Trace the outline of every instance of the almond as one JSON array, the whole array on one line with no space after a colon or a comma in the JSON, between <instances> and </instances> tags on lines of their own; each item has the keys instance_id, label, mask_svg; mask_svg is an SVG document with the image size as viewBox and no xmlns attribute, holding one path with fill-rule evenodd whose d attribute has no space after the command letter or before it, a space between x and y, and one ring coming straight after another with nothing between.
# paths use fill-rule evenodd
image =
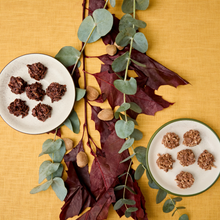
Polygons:
<instances>
[{"instance_id":1,"label":"almond","mask_svg":"<svg viewBox=\"0 0 220 220\"><path fill-rule=\"evenodd\" d=\"M106 47L106 51L108 55L112 56L116 54L117 52L117 47L114 45L107 45Z\"/></svg>"},{"instance_id":2,"label":"almond","mask_svg":"<svg viewBox=\"0 0 220 220\"><path fill-rule=\"evenodd\" d=\"M99 96L99 94L98 89L97 91L94 87L90 86L87 86L86 91L86 95L88 100L92 101L96 100Z\"/></svg>"},{"instance_id":3,"label":"almond","mask_svg":"<svg viewBox=\"0 0 220 220\"><path fill-rule=\"evenodd\" d=\"M86 153L82 151L81 151L77 154L76 158L76 162L78 166L79 167L83 168L84 167L88 164L88 157Z\"/></svg>"},{"instance_id":4,"label":"almond","mask_svg":"<svg viewBox=\"0 0 220 220\"><path fill-rule=\"evenodd\" d=\"M106 121L112 120L114 117L114 113L112 109L105 109L101 110L98 114L98 118L101 120Z\"/></svg>"},{"instance_id":5,"label":"almond","mask_svg":"<svg viewBox=\"0 0 220 220\"><path fill-rule=\"evenodd\" d=\"M115 41L114 44L117 48L119 50L123 50L125 48L116 44L118 43L116 43Z\"/></svg>"},{"instance_id":6,"label":"almond","mask_svg":"<svg viewBox=\"0 0 220 220\"><path fill-rule=\"evenodd\" d=\"M63 138L63 140L65 144L66 149L67 151L72 149L73 147L73 141L71 139L67 138Z\"/></svg>"}]
</instances>

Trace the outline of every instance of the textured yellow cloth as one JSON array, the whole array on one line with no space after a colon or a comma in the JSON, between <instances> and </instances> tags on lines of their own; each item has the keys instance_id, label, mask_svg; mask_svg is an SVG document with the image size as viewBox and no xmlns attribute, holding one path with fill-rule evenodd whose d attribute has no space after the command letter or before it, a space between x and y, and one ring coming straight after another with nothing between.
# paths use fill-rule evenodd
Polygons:
<instances>
[{"instance_id":1,"label":"textured yellow cloth","mask_svg":"<svg viewBox=\"0 0 220 220\"><path fill-rule=\"evenodd\" d=\"M220 81L220 0L187 0L183 1L163 0L151 0L149 8L145 11L137 11L137 17L147 23L147 27L142 30L149 42L149 49L147 54L170 69L176 72L185 79L189 81L190 85L180 86L176 89L166 86L161 87L157 93L161 95L167 100L176 104L152 116L141 115L138 119L140 130L144 132L143 140L136 142L137 146L146 146L153 132L164 123L170 120L182 117L194 118L202 121L212 127L220 136L220 108L219 95L220 89L219 85ZM78 49L82 48L77 36L77 31L81 21L82 1L76 0L0 0L0 70L13 59L21 55L29 53L43 53L53 56L64 46L73 46ZM48 156L37 157L41 151L42 142L54 135L28 135L20 133L12 129L0 117L0 220L59 220L60 207L64 204L56 196L52 189L33 195L29 194L30 190L38 184L38 170L42 161L46 160ZM180 210L180 213L188 213L190 220L205 220L210 219L215 220L220 219L219 199L220 191L220 181L218 180L209 190L197 196L184 198L180 205L186 206L186 210ZM171 218L171 213L165 214L162 210L162 204L155 204L156 191L148 188L147 179L144 175L139 183L146 200L146 209L149 219L154 220L178 219L178 212ZM105 45L100 41L87 46L86 55L99 55L105 53ZM100 70L100 62L94 59L86 61L86 71L94 73ZM82 134L75 135L66 128L62 128L62 135L73 139L76 145ZM123 14L120 8L123 0L117 0L116 7L109 10L120 18ZM95 131L93 122L89 120L89 128L95 140L99 141L99 134ZM83 103L82 100L75 108L83 124ZM111 206L108 217L109 220L120 219ZM93 77L88 77L88 83L98 89L98 85ZM139 164L135 160L134 167ZM101 106L107 106L106 102Z\"/></svg>"}]
</instances>

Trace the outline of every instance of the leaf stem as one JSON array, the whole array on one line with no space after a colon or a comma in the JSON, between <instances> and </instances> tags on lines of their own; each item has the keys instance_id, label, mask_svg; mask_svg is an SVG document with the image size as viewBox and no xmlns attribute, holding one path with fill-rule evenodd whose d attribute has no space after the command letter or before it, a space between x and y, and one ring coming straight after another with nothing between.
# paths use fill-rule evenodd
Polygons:
<instances>
[{"instance_id":1,"label":"leaf stem","mask_svg":"<svg viewBox=\"0 0 220 220\"><path fill-rule=\"evenodd\" d=\"M106 0L105 4L103 8L105 9L107 5L108 1L109 0Z\"/></svg>"},{"instance_id":2,"label":"leaf stem","mask_svg":"<svg viewBox=\"0 0 220 220\"><path fill-rule=\"evenodd\" d=\"M126 186L128 178L128 175L132 164L132 160L131 158L130 162L126 176L125 180L125 184L124 185ZM123 199L125 199L125 192L126 188L124 186L123 193ZM126 208L127 208L127 207L126 206Z\"/></svg>"},{"instance_id":3,"label":"leaf stem","mask_svg":"<svg viewBox=\"0 0 220 220\"><path fill-rule=\"evenodd\" d=\"M180 213L175 204L173 201L173 200L170 195L170 194L167 193L168 196L172 202L174 206L176 211L178 212L179 216L181 216Z\"/></svg>"},{"instance_id":4,"label":"leaf stem","mask_svg":"<svg viewBox=\"0 0 220 220\"><path fill-rule=\"evenodd\" d=\"M54 137L53 142L55 142L57 133L58 132L58 128L55 129L55 133Z\"/></svg>"}]
</instances>

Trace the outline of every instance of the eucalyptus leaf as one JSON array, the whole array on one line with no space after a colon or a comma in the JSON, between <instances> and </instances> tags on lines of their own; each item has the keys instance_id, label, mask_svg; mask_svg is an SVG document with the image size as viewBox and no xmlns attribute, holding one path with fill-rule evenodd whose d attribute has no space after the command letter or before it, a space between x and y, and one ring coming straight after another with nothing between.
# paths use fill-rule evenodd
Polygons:
<instances>
[{"instance_id":1,"label":"eucalyptus leaf","mask_svg":"<svg viewBox=\"0 0 220 220\"><path fill-rule=\"evenodd\" d=\"M168 213L172 211L175 207L175 205L174 207L175 201L172 201L171 199L167 199L169 200L166 200L163 206L163 212Z\"/></svg>"},{"instance_id":2,"label":"eucalyptus leaf","mask_svg":"<svg viewBox=\"0 0 220 220\"><path fill-rule=\"evenodd\" d=\"M141 52L142 53L146 53L146 52L148 49L148 42L144 34L140 32L139 32L134 35L133 48ZM140 63L139 64L140 66Z\"/></svg>"},{"instance_id":3,"label":"eucalyptus leaf","mask_svg":"<svg viewBox=\"0 0 220 220\"><path fill-rule=\"evenodd\" d=\"M66 152L66 149L64 141L62 139L62 144L60 148L56 151L53 153L49 154L49 155L53 161L53 162L60 163L62 160Z\"/></svg>"},{"instance_id":4,"label":"eucalyptus leaf","mask_svg":"<svg viewBox=\"0 0 220 220\"><path fill-rule=\"evenodd\" d=\"M163 201L166 197L167 196L167 192L163 190L160 188L159 188L156 198L156 203L158 204Z\"/></svg>"},{"instance_id":5,"label":"eucalyptus leaf","mask_svg":"<svg viewBox=\"0 0 220 220\"><path fill-rule=\"evenodd\" d=\"M139 209L136 207L129 207L129 208L125 210L128 212L135 212Z\"/></svg>"},{"instance_id":6,"label":"eucalyptus leaf","mask_svg":"<svg viewBox=\"0 0 220 220\"><path fill-rule=\"evenodd\" d=\"M119 199L114 205L114 210L117 210L121 208L124 204L123 199Z\"/></svg>"},{"instance_id":7,"label":"eucalyptus leaf","mask_svg":"<svg viewBox=\"0 0 220 220\"><path fill-rule=\"evenodd\" d=\"M119 118L120 114L120 113L116 111L114 114L114 116L117 120Z\"/></svg>"},{"instance_id":8,"label":"eucalyptus leaf","mask_svg":"<svg viewBox=\"0 0 220 220\"><path fill-rule=\"evenodd\" d=\"M150 188L155 189L159 189L159 188L154 181L152 182L149 181L148 184Z\"/></svg>"},{"instance_id":9,"label":"eucalyptus leaf","mask_svg":"<svg viewBox=\"0 0 220 220\"><path fill-rule=\"evenodd\" d=\"M63 124L67 126L70 130L77 134L79 133L80 128L80 124L78 116L74 109L73 109L71 113L64 123Z\"/></svg>"},{"instance_id":10,"label":"eucalyptus leaf","mask_svg":"<svg viewBox=\"0 0 220 220\"><path fill-rule=\"evenodd\" d=\"M144 165L146 168L146 148L142 146L139 146L135 148L134 151L136 153L136 157L138 161Z\"/></svg>"},{"instance_id":11,"label":"eucalyptus leaf","mask_svg":"<svg viewBox=\"0 0 220 220\"><path fill-rule=\"evenodd\" d=\"M61 147L62 143L62 139L58 139L55 141L51 139L48 139L43 143L42 148L42 152L38 155L41 156L44 154L48 154L52 153L56 151Z\"/></svg>"},{"instance_id":12,"label":"eucalyptus leaf","mask_svg":"<svg viewBox=\"0 0 220 220\"><path fill-rule=\"evenodd\" d=\"M130 136L130 137L135 139L136 140L141 140L143 138L143 134L140 130L136 129L135 128L133 132Z\"/></svg>"},{"instance_id":13,"label":"eucalyptus leaf","mask_svg":"<svg viewBox=\"0 0 220 220\"><path fill-rule=\"evenodd\" d=\"M146 169L144 169L142 164L138 164L140 165L136 168L134 175L135 180L139 180L142 176L145 170Z\"/></svg>"},{"instance_id":14,"label":"eucalyptus leaf","mask_svg":"<svg viewBox=\"0 0 220 220\"><path fill-rule=\"evenodd\" d=\"M132 62L141 67L144 67L145 69L146 65L132 59L131 60Z\"/></svg>"},{"instance_id":15,"label":"eucalyptus leaf","mask_svg":"<svg viewBox=\"0 0 220 220\"><path fill-rule=\"evenodd\" d=\"M63 179L58 177L56 177L53 179L53 183L51 184L52 188L56 194L58 198L62 201L64 200L67 194L67 189L65 187Z\"/></svg>"},{"instance_id":16,"label":"eucalyptus leaf","mask_svg":"<svg viewBox=\"0 0 220 220\"><path fill-rule=\"evenodd\" d=\"M189 218L187 214L184 214L180 216L179 220L189 220Z\"/></svg>"},{"instance_id":17,"label":"eucalyptus leaf","mask_svg":"<svg viewBox=\"0 0 220 220\"><path fill-rule=\"evenodd\" d=\"M135 156L135 154L133 154L129 156L128 157L121 161L119 162L122 163L123 163L129 160Z\"/></svg>"},{"instance_id":18,"label":"eucalyptus leaf","mask_svg":"<svg viewBox=\"0 0 220 220\"><path fill-rule=\"evenodd\" d=\"M67 67L70 66L74 65L80 57L81 55L80 51L79 51L73 47L71 46L66 46L60 49L60 50L55 57L58 60L65 66ZM80 65L80 60L77 65L78 65L79 68Z\"/></svg>"},{"instance_id":19,"label":"eucalyptus leaf","mask_svg":"<svg viewBox=\"0 0 220 220\"><path fill-rule=\"evenodd\" d=\"M130 41L134 36L136 32L136 31L133 27L129 27L125 29L124 29L117 34L119 35L117 35L115 40L117 45L124 47L128 45Z\"/></svg>"},{"instance_id":20,"label":"eucalyptus leaf","mask_svg":"<svg viewBox=\"0 0 220 220\"><path fill-rule=\"evenodd\" d=\"M123 112L129 109L131 105L128 103L123 103L117 110L116 112Z\"/></svg>"},{"instance_id":21,"label":"eucalyptus leaf","mask_svg":"<svg viewBox=\"0 0 220 220\"><path fill-rule=\"evenodd\" d=\"M61 163L51 163L53 162L46 160L48 161L44 161L40 166L39 171L39 178L38 182L40 183L48 176L55 172L58 168L60 164Z\"/></svg>"},{"instance_id":22,"label":"eucalyptus leaf","mask_svg":"<svg viewBox=\"0 0 220 220\"><path fill-rule=\"evenodd\" d=\"M34 187L30 192L30 194L34 194L39 192L47 190L50 186L52 184L53 180L50 180L46 182L41 185Z\"/></svg>"},{"instance_id":23,"label":"eucalyptus leaf","mask_svg":"<svg viewBox=\"0 0 220 220\"><path fill-rule=\"evenodd\" d=\"M176 208L172 214L173 217L175 213L178 209L185 209L185 207L181 206L180 207L176 207Z\"/></svg>"},{"instance_id":24,"label":"eucalyptus leaf","mask_svg":"<svg viewBox=\"0 0 220 220\"><path fill-rule=\"evenodd\" d=\"M112 68L114 72L120 72L126 69L127 64L129 57L129 52L125 52L125 53L114 60L112 64ZM129 65L131 61L129 59Z\"/></svg>"},{"instance_id":25,"label":"eucalyptus leaf","mask_svg":"<svg viewBox=\"0 0 220 220\"><path fill-rule=\"evenodd\" d=\"M86 90L85 89L77 88L76 89L76 101L78 101L82 99L85 95L86 94Z\"/></svg>"},{"instance_id":26,"label":"eucalyptus leaf","mask_svg":"<svg viewBox=\"0 0 220 220\"><path fill-rule=\"evenodd\" d=\"M124 188L126 186L124 185L119 185L115 187L114 190L117 191L118 191Z\"/></svg>"},{"instance_id":27,"label":"eucalyptus leaf","mask_svg":"<svg viewBox=\"0 0 220 220\"><path fill-rule=\"evenodd\" d=\"M133 13L133 0L124 0L122 6L122 11L125 13ZM135 0L135 10L146 10L148 8L149 4L149 0Z\"/></svg>"},{"instance_id":28,"label":"eucalyptus leaf","mask_svg":"<svg viewBox=\"0 0 220 220\"><path fill-rule=\"evenodd\" d=\"M54 179L52 178L58 177L62 177L63 170L64 168L62 164L60 164L58 168L55 172L48 176L47 175L47 180Z\"/></svg>"},{"instance_id":29,"label":"eucalyptus leaf","mask_svg":"<svg viewBox=\"0 0 220 220\"><path fill-rule=\"evenodd\" d=\"M131 216L131 212L127 212L127 209L124 214L126 218L132 217Z\"/></svg>"},{"instance_id":30,"label":"eucalyptus leaf","mask_svg":"<svg viewBox=\"0 0 220 220\"><path fill-rule=\"evenodd\" d=\"M116 3L116 0L110 0L110 5L113 7L115 7Z\"/></svg>"},{"instance_id":31,"label":"eucalyptus leaf","mask_svg":"<svg viewBox=\"0 0 220 220\"><path fill-rule=\"evenodd\" d=\"M135 80L132 76L130 79L126 81L119 79L115 80L114 83L115 88L119 90L119 91L128 95L134 95L137 91L137 85L136 78Z\"/></svg>"},{"instance_id":32,"label":"eucalyptus leaf","mask_svg":"<svg viewBox=\"0 0 220 220\"><path fill-rule=\"evenodd\" d=\"M139 125L138 124L136 120L128 116L127 117L128 122L129 121L133 121L135 125ZM121 114L119 114L121 118L125 121L125 115L120 113Z\"/></svg>"},{"instance_id":33,"label":"eucalyptus leaf","mask_svg":"<svg viewBox=\"0 0 220 220\"><path fill-rule=\"evenodd\" d=\"M180 197L175 197L174 199L173 197L173 201L177 202L182 201L182 198Z\"/></svg>"},{"instance_id":34,"label":"eucalyptus leaf","mask_svg":"<svg viewBox=\"0 0 220 220\"><path fill-rule=\"evenodd\" d=\"M127 172L124 173L118 176L118 178L119 178L127 174ZM128 177L129 175L133 183L133 178L130 173L128 173Z\"/></svg>"},{"instance_id":35,"label":"eucalyptus leaf","mask_svg":"<svg viewBox=\"0 0 220 220\"><path fill-rule=\"evenodd\" d=\"M97 24L97 32L101 35L99 36L104 36L112 29L113 23L113 17L111 13L108 10L104 9L97 9L92 13L96 26Z\"/></svg>"},{"instance_id":36,"label":"eucalyptus leaf","mask_svg":"<svg viewBox=\"0 0 220 220\"><path fill-rule=\"evenodd\" d=\"M91 43L96 41L101 38L100 34L97 31L96 25L94 19L93 20L92 16L87 16L82 22L78 30L78 32L77 34L80 41L85 42L86 42L88 38L88 43Z\"/></svg>"},{"instance_id":37,"label":"eucalyptus leaf","mask_svg":"<svg viewBox=\"0 0 220 220\"><path fill-rule=\"evenodd\" d=\"M145 28L146 27L146 23L143 21L136 19L131 16L130 16L128 17L127 18L127 23L131 23L130 24L135 26L139 28Z\"/></svg>"},{"instance_id":38,"label":"eucalyptus leaf","mask_svg":"<svg viewBox=\"0 0 220 220\"><path fill-rule=\"evenodd\" d=\"M134 200L130 199L122 199L123 203L129 205L135 205L136 203Z\"/></svg>"},{"instance_id":39,"label":"eucalyptus leaf","mask_svg":"<svg viewBox=\"0 0 220 220\"><path fill-rule=\"evenodd\" d=\"M151 177L149 172L147 168L146 169L146 175L150 183L153 183L153 181L152 177Z\"/></svg>"},{"instance_id":40,"label":"eucalyptus leaf","mask_svg":"<svg viewBox=\"0 0 220 220\"><path fill-rule=\"evenodd\" d=\"M134 138L130 138L126 140L122 146L118 153L120 154L121 153L126 150L133 145L134 141Z\"/></svg>"},{"instance_id":41,"label":"eucalyptus leaf","mask_svg":"<svg viewBox=\"0 0 220 220\"><path fill-rule=\"evenodd\" d=\"M133 132L134 130L134 122L132 121L128 121L118 120L115 124L115 128L117 136L121 138L122 139L129 137Z\"/></svg>"},{"instance_id":42,"label":"eucalyptus leaf","mask_svg":"<svg viewBox=\"0 0 220 220\"><path fill-rule=\"evenodd\" d=\"M124 30L125 29L131 27L129 28L133 28L133 24L128 21L128 18L132 18L132 15L128 14L126 14L120 19L119 26L119 30L120 32Z\"/></svg>"},{"instance_id":43,"label":"eucalyptus leaf","mask_svg":"<svg viewBox=\"0 0 220 220\"><path fill-rule=\"evenodd\" d=\"M130 104L130 109L135 112L137 113L141 113L142 111L141 107L135 103L133 102L128 103Z\"/></svg>"},{"instance_id":44,"label":"eucalyptus leaf","mask_svg":"<svg viewBox=\"0 0 220 220\"><path fill-rule=\"evenodd\" d=\"M136 195L136 192L126 185L125 184L125 188L132 193Z\"/></svg>"}]
</instances>

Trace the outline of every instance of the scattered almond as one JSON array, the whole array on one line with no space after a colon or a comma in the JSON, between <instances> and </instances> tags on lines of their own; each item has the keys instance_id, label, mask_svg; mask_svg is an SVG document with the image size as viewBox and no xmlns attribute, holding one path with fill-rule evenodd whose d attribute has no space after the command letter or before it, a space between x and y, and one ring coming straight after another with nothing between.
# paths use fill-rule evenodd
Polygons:
<instances>
[{"instance_id":1,"label":"scattered almond","mask_svg":"<svg viewBox=\"0 0 220 220\"><path fill-rule=\"evenodd\" d=\"M63 140L65 144L66 149L67 151L72 149L73 147L73 141L71 139L67 138L63 138Z\"/></svg>"},{"instance_id":2,"label":"scattered almond","mask_svg":"<svg viewBox=\"0 0 220 220\"><path fill-rule=\"evenodd\" d=\"M116 43L115 41L114 44L117 48L119 50L123 50L125 48L116 44L118 43Z\"/></svg>"},{"instance_id":3,"label":"scattered almond","mask_svg":"<svg viewBox=\"0 0 220 220\"><path fill-rule=\"evenodd\" d=\"M117 47L114 45L107 45L106 48L107 55L108 54L111 56L115 55L117 52Z\"/></svg>"},{"instance_id":4,"label":"scattered almond","mask_svg":"<svg viewBox=\"0 0 220 220\"><path fill-rule=\"evenodd\" d=\"M114 117L114 113L112 109L105 109L101 110L98 114L98 118L101 120L106 121L112 120Z\"/></svg>"},{"instance_id":5,"label":"scattered almond","mask_svg":"<svg viewBox=\"0 0 220 220\"><path fill-rule=\"evenodd\" d=\"M79 167L83 168L84 167L88 164L88 157L86 153L82 151L81 151L77 154L76 158L76 162L78 166Z\"/></svg>"},{"instance_id":6,"label":"scattered almond","mask_svg":"<svg viewBox=\"0 0 220 220\"><path fill-rule=\"evenodd\" d=\"M88 100L92 101L96 100L99 96L99 94L98 90L91 86L87 86L86 91L86 95Z\"/></svg>"}]
</instances>

